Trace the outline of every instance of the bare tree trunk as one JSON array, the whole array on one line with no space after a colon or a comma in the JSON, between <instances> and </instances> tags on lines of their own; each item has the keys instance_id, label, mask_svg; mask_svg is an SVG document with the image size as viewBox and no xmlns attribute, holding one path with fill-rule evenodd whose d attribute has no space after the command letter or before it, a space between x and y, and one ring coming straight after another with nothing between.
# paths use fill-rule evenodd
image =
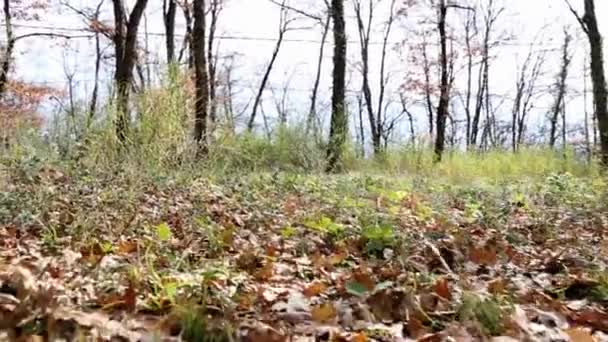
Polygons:
<instances>
[{"instance_id":1,"label":"bare tree trunk","mask_svg":"<svg viewBox=\"0 0 608 342\"><path fill-rule=\"evenodd\" d=\"M476 21L474 12L472 16L469 11L467 14L467 19L465 25L465 40L467 56L467 85L465 97L465 101L466 127L466 144L467 150L471 145L471 133L472 117L471 108L472 86L473 57L473 50L471 44L473 37L474 33L470 33L472 29L476 31Z\"/></svg>"},{"instance_id":2,"label":"bare tree trunk","mask_svg":"<svg viewBox=\"0 0 608 342\"><path fill-rule=\"evenodd\" d=\"M373 109L372 96L369 78L369 44L373 15L373 5L371 0L369 4L369 11L367 19L367 23L364 23L362 16L362 10L360 0L353 1L355 13L357 18L358 31L360 43L360 49L362 68L361 72L362 80L362 88L364 99L370 125L371 135L374 154L378 154L381 149L381 136L378 130L378 121Z\"/></svg>"},{"instance_id":3,"label":"bare tree trunk","mask_svg":"<svg viewBox=\"0 0 608 342\"><path fill-rule=\"evenodd\" d=\"M137 39L139 24L144 13L148 0L137 0L127 20L124 10L124 5L122 0L113 0L113 5L115 26L114 39L116 62L116 68L114 78L117 90L117 109L116 132L117 138L122 144L126 143L129 126L129 112L128 108L130 87L133 79L133 70L137 57Z\"/></svg>"},{"instance_id":4,"label":"bare tree trunk","mask_svg":"<svg viewBox=\"0 0 608 342\"><path fill-rule=\"evenodd\" d=\"M360 155L362 158L365 157L365 134L363 116L363 97L362 92L357 96L358 106L358 118L359 126L360 146L361 150Z\"/></svg>"},{"instance_id":5,"label":"bare tree trunk","mask_svg":"<svg viewBox=\"0 0 608 342\"><path fill-rule=\"evenodd\" d=\"M550 120L550 127L549 146L554 149L557 138L557 125L560 113L565 105L566 84L568 73L568 69L571 61L571 57L569 53L569 46L572 38L569 33L565 31L565 36L562 48L562 62L561 69L556 82L556 96Z\"/></svg>"},{"instance_id":6,"label":"bare tree trunk","mask_svg":"<svg viewBox=\"0 0 608 342\"><path fill-rule=\"evenodd\" d=\"M165 28L165 41L167 57L167 63L170 64L174 63L175 59L175 22L176 18L177 6L176 0L163 0L163 20Z\"/></svg>"},{"instance_id":7,"label":"bare tree trunk","mask_svg":"<svg viewBox=\"0 0 608 342\"><path fill-rule=\"evenodd\" d=\"M209 114L211 123L215 127L217 119L217 103L216 98L217 78L216 74L217 66L217 54L214 55L215 39L219 17L219 15L222 9L222 0L211 0L211 18L207 52L208 56L209 82L209 99L210 105Z\"/></svg>"},{"instance_id":8,"label":"bare tree trunk","mask_svg":"<svg viewBox=\"0 0 608 342\"><path fill-rule=\"evenodd\" d=\"M319 87L321 78L322 70L322 66L324 55L324 51L325 45L329 31L331 20L331 14L328 8L328 12L323 28L322 37L320 45L316 71L315 79L312 90L310 107L306 124L306 133L310 133L311 128L316 135L318 128L314 127L317 115L316 107L318 92Z\"/></svg>"},{"instance_id":9,"label":"bare tree trunk","mask_svg":"<svg viewBox=\"0 0 608 342\"><path fill-rule=\"evenodd\" d=\"M385 116L386 111L383 111L384 105L384 100L386 88L386 84L388 81L386 74L386 63L388 43L394 19L396 0L391 0L390 11L389 17L387 21L382 42L382 48L380 64L380 76L378 102L376 117L377 131L380 136L385 136ZM387 133L384 146L386 147L388 142L388 136L391 135Z\"/></svg>"},{"instance_id":10,"label":"bare tree trunk","mask_svg":"<svg viewBox=\"0 0 608 342\"><path fill-rule=\"evenodd\" d=\"M254 102L250 118L249 119L247 127L248 131L252 131L253 129L258 108L262 100L263 94L270 76L272 70L281 48L285 33L288 31L288 26L291 21L287 17L287 10L285 7L281 7L281 15L279 29L279 35L272 54L270 61L267 66L256 96ZM285 0L283 2L284 5Z\"/></svg>"},{"instance_id":11,"label":"bare tree trunk","mask_svg":"<svg viewBox=\"0 0 608 342\"><path fill-rule=\"evenodd\" d=\"M585 55L583 66L583 90L584 112L584 129L585 143L587 155L587 163L589 164L591 163L592 155L593 151L592 150L590 134L589 125L589 114L587 104L588 104L587 95L588 88L587 85L587 58Z\"/></svg>"},{"instance_id":12,"label":"bare tree trunk","mask_svg":"<svg viewBox=\"0 0 608 342\"><path fill-rule=\"evenodd\" d=\"M332 0L332 11L334 40L333 73L332 111L330 131L327 155L328 162L327 167L327 172L338 172L343 169L342 156L348 128L348 123L345 105L345 84L347 44L344 14L344 0Z\"/></svg>"},{"instance_id":13,"label":"bare tree trunk","mask_svg":"<svg viewBox=\"0 0 608 342\"><path fill-rule=\"evenodd\" d=\"M184 18L186 28L186 32L178 58L178 62L182 61L184 56L187 56L188 60L187 59L188 68L193 70L194 66L194 53L192 52L193 48L193 21L192 14L190 11L190 7L189 0L185 0L181 5L182 11ZM186 49L187 50L191 51L187 54L185 53Z\"/></svg>"},{"instance_id":14,"label":"bare tree trunk","mask_svg":"<svg viewBox=\"0 0 608 342\"><path fill-rule=\"evenodd\" d=\"M445 148L445 140L446 122L448 114L449 94L448 62L447 51L446 19L448 6L447 5L446 0L440 0L438 11L439 12L438 29L440 41L440 71L441 75L440 80L440 96L437 110L436 123L437 127L434 154L434 158L435 162L440 162Z\"/></svg>"},{"instance_id":15,"label":"bare tree trunk","mask_svg":"<svg viewBox=\"0 0 608 342\"><path fill-rule=\"evenodd\" d=\"M562 138L562 149L564 154L564 158L566 156L567 136L567 131L566 110L566 106L565 102L562 106L561 112L562 128L561 132Z\"/></svg>"},{"instance_id":16,"label":"bare tree trunk","mask_svg":"<svg viewBox=\"0 0 608 342\"><path fill-rule=\"evenodd\" d=\"M427 48L428 44L426 41L423 41L422 46L423 67L425 82L425 96L427 113L428 117L429 129L429 134L431 138L433 137L434 127L435 124L434 119L434 111L432 102L431 97L430 62L428 56Z\"/></svg>"},{"instance_id":17,"label":"bare tree trunk","mask_svg":"<svg viewBox=\"0 0 608 342\"><path fill-rule=\"evenodd\" d=\"M8 80L8 75L10 71L11 65L11 61L14 49L15 44L15 40L13 32L12 23L12 17L10 5L10 0L4 0L3 5L4 21L6 40L6 45L0 67L0 96L4 94Z\"/></svg>"},{"instance_id":18,"label":"bare tree trunk","mask_svg":"<svg viewBox=\"0 0 608 342\"><path fill-rule=\"evenodd\" d=\"M194 0L193 7L193 15L194 19L192 41L192 51L195 68L195 86L196 90L194 139L198 145L197 153L204 155L208 153L207 137L208 103L209 97L207 61L207 57L205 51L206 28L205 5L205 0Z\"/></svg>"},{"instance_id":19,"label":"bare tree trunk","mask_svg":"<svg viewBox=\"0 0 608 342\"><path fill-rule=\"evenodd\" d=\"M578 14L570 5L566 0L571 10L581 25L588 38L590 46L590 68L592 81L594 104L594 114L598 123L601 152L601 162L604 168L608 168L608 95L606 87L606 82L604 66L602 42L602 37L598 27L594 0L584 0L585 15L581 18Z\"/></svg>"}]
</instances>

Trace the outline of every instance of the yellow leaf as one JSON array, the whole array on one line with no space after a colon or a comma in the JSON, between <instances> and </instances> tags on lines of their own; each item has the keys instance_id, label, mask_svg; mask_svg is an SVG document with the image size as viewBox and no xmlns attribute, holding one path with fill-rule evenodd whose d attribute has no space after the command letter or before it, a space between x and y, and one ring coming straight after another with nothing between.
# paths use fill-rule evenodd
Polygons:
<instances>
[{"instance_id":1,"label":"yellow leaf","mask_svg":"<svg viewBox=\"0 0 608 342\"><path fill-rule=\"evenodd\" d=\"M333 305L329 303L325 303L315 307L311 311L312 319L318 322L325 322L329 321L333 319L337 316L337 311Z\"/></svg>"}]
</instances>

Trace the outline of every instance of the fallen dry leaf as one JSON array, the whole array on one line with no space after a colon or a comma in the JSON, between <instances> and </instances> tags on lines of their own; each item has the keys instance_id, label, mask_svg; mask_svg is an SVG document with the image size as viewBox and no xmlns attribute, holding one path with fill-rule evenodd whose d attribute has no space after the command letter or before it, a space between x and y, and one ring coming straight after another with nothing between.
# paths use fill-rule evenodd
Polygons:
<instances>
[{"instance_id":1,"label":"fallen dry leaf","mask_svg":"<svg viewBox=\"0 0 608 342\"><path fill-rule=\"evenodd\" d=\"M304 290L303 293L306 297L312 297L317 296L324 292L327 288L326 284L319 281L315 281L307 286Z\"/></svg>"},{"instance_id":2,"label":"fallen dry leaf","mask_svg":"<svg viewBox=\"0 0 608 342\"><path fill-rule=\"evenodd\" d=\"M337 311L333 304L329 303L325 303L320 305L313 307L311 311L311 315L314 320L321 323L330 321L337 317Z\"/></svg>"},{"instance_id":3,"label":"fallen dry leaf","mask_svg":"<svg viewBox=\"0 0 608 342\"><path fill-rule=\"evenodd\" d=\"M441 278L436 282L435 287L435 293L439 296L447 300L451 300L452 298L451 292L449 287L449 283L447 279L445 278Z\"/></svg>"},{"instance_id":4,"label":"fallen dry leaf","mask_svg":"<svg viewBox=\"0 0 608 342\"><path fill-rule=\"evenodd\" d=\"M564 331L570 338L571 342L597 342L597 340L585 330L581 328L572 328Z\"/></svg>"}]
</instances>

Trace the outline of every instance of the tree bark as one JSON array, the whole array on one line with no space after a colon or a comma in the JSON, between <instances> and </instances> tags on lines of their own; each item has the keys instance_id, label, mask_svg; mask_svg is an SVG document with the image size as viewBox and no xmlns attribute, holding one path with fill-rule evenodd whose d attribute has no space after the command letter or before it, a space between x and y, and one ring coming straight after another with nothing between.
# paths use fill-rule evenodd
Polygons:
<instances>
[{"instance_id":1,"label":"tree bark","mask_svg":"<svg viewBox=\"0 0 608 342\"><path fill-rule=\"evenodd\" d=\"M585 0L585 15L583 20L587 28L587 34L590 44L591 50L590 54L591 60L591 69L592 83L594 98L594 112L597 119L599 131L601 152L601 162L604 167L608 167L608 96L606 86L606 80L605 76L602 38L598 26L595 11L594 0Z\"/></svg>"},{"instance_id":2,"label":"tree bark","mask_svg":"<svg viewBox=\"0 0 608 342\"><path fill-rule=\"evenodd\" d=\"M345 84L347 44L344 14L344 0L332 0L332 10L334 45L333 68L332 112L330 131L327 153L327 160L328 162L326 170L329 172L340 172L343 168L343 151L347 133L348 123L345 105Z\"/></svg>"},{"instance_id":3,"label":"tree bark","mask_svg":"<svg viewBox=\"0 0 608 342\"><path fill-rule=\"evenodd\" d=\"M209 84L209 99L210 105L209 114L211 123L215 126L217 119L217 102L216 98L217 88L217 62L218 58L217 53L214 53L216 40L215 38L219 19L219 15L222 9L222 0L211 0L211 8L210 10L211 18L209 33L207 53L208 54Z\"/></svg>"},{"instance_id":4,"label":"tree bark","mask_svg":"<svg viewBox=\"0 0 608 342\"><path fill-rule=\"evenodd\" d=\"M322 71L322 67L324 55L325 44L327 39L331 22L331 14L328 9L328 13L323 27L322 37L320 45L315 78L311 95L311 100L310 107L306 124L306 132L308 133L312 129L315 134L317 133L317 128L315 124L317 115L316 107L319 87L321 78Z\"/></svg>"},{"instance_id":5,"label":"tree bark","mask_svg":"<svg viewBox=\"0 0 608 342\"><path fill-rule=\"evenodd\" d=\"M4 53L3 59L0 66L0 96L4 94L8 80L8 75L10 71L12 55L14 50L15 40L12 28L12 17L10 5L10 0L4 0L3 5L4 21L6 40L7 43Z\"/></svg>"},{"instance_id":6,"label":"tree bark","mask_svg":"<svg viewBox=\"0 0 608 342\"><path fill-rule=\"evenodd\" d=\"M259 105L262 100L263 95L275 62L277 58L281 48L285 33L287 32L288 28L289 21L286 17L286 9L281 7L281 18L279 28L279 35L269 63L266 68L265 72L257 92L254 102L250 118L249 119L247 127L248 131L252 131L253 129Z\"/></svg>"},{"instance_id":7,"label":"tree bark","mask_svg":"<svg viewBox=\"0 0 608 342\"><path fill-rule=\"evenodd\" d=\"M133 70L137 56L136 50L138 30L140 22L147 4L148 0L137 0L127 20L122 0L113 0L113 6L115 26L114 39L116 61L116 65L114 78L116 85L116 104L117 108L116 131L116 136L121 144L126 143L129 127L129 111L128 109L130 88L133 78Z\"/></svg>"},{"instance_id":8,"label":"tree bark","mask_svg":"<svg viewBox=\"0 0 608 342\"><path fill-rule=\"evenodd\" d=\"M564 41L562 48L562 62L560 72L557 78L556 87L556 96L550 119L550 125L549 146L553 149L557 140L557 126L561 111L565 105L566 83L571 58L569 54L569 46L572 38L566 31Z\"/></svg>"},{"instance_id":9,"label":"tree bark","mask_svg":"<svg viewBox=\"0 0 608 342\"><path fill-rule=\"evenodd\" d=\"M362 88L363 96L370 126L373 149L374 149L374 154L378 154L381 149L381 136L378 130L378 121L373 109L372 96L369 78L369 43L373 14L373 6L372 1L370 1L369 8L369 12L367 20L367 25L363 22L361 4L360 0L354 1L354 8L357 20L358 29L360 44L360 49L362 69L361 71L362 81Z\"/></svg>"},{"instance_id":10,"label":"tree bark","mask_svg":"<svg viewBox=\"0 0 608 342\"><path fill-rule=\"evenodd\" d=\"M438 28L440 39L440 69L441 67L440 94L439 103L437 108L436 123L436 136L434 152L434 158L435 162L440 162L445 148L445 141L446 121L448 113L449 95L448 59L447 54L446 18L447 14L447 7L446 0L441 0L438 10L439 14Z\"/></svg>"},{"instance_id":11,"label":"tree bark","mask_svg":"<svg viewBox=\"0 0 608 342\"><path fill-rule=\"evenodd\" d=\"M209 99L209 85L207 65L207 58L205 50L206 32L205 0L194 0L193 7L193 15L194 19L192 37L192 50L195 72L195 92L196 96L195 103L195 112L194 139L197 144L197 153L204 155L208 152L207 139L208 103Z\"/></svg>"},{"instance_id":12,"label":"tree bark","mask_svg":"<svg viewBox=\"0 0 608 342\"><path fill-rule=\"evenodd\" d=\"M473 55L473 50L471 44L473 37L471 30L476 28L475 15L471 19L470 14L467 13L467 19L465 25L465 41L467 56L467 83L464 108L466 117L466 144L467 150L471 145L471 134L472 118L471 107L472 89Z\"/></svg>"},{"instance_id":13,"label":"tree bark","mask_svg":"<svg viewBox=\"0 0 608 342\"><path fill-rule=\"evenodd\" d=\"M176 18L177 6L176 0L163 0L163 20L165 28L165 39L167 58L167 63L171 64L175 62L175 22Z\"/></svg>"}]
</instances>

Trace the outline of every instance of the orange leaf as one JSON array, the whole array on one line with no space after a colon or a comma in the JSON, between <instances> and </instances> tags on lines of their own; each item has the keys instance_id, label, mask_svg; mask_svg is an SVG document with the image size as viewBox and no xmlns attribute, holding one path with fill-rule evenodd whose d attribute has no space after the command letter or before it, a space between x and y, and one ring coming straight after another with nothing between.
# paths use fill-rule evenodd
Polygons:
<instances>
[{"instance_id":1,"label":"orange leaf","mask_svg":"<svg viewBox=\"0 0 608 342\"><path fill-rule=\"evenodd\" d=\"M312 297L320 295L323 292L327 289L327 285L321 282L316 281L310 284L304 289L303 294L307 297Z\"/></svg>"},{"instance_id":2,"label":"orange leaf","mask_svg":"<svg viewBox=\"0 0 608 342\"><path fill-rule=\"evenodd\" d=\"M362 333L355 334L355 335L351 337L350 342L368 342L369 340L368 338L364 332L360 332Z\"/></svg>"},{"instance_id":3,"label":"orange leaf","mask_svg":"<svg viewBox=\"0 0 608 342\"><path fill-rule=\"evenodd\" d=\"M337 311L335 307L330 303L325 303L314 307L311 311L312 319L318 322L325 322L329 321L333 319L337 316Z\"/></svg>"},{"instance_id":4,"label":"orange leaf","mask_svg":"<svg viewBox=\"0 0 608 342\"><path fill-rule=\"evenodd\" d=\"M564 331L570 338L571 342L596 342L597 340L586 331L581 328L572 328Z\"/></svg>"},{"instance_id":5,"label":"orange leaf","mask_svg":"<svg viewBox=\"0 0 608 342\"><path fill-rule=\"evenodd\" d=\"M132 240L126 240L128 241L121 240L117 245L117 253L122 255L136 252L138 249L138 244L136 241Z\"/></svg>"},{"instance_id":6,"label":"orange leaf","mask_svg":"<svg viewBox=\"0 0 608 342\"><path fill-rule=\"evenodd\" d=\"M360 268L354 272L352 277L354 281L355 281L362 284L368 291L372 291L375 288L376 284L375 280L373 278L372 274L370 274L367 270L363 269Z\"/></svg>"},{"instance_id":7,"label":"orange leaf","mask_svg":"<svg viewBox=\"0 0 608 342\"><path fill-rule=\"evenodd\" d=\"M441 278L436 282L435 287L435 291L437 295L447 300L451 300L452 296L451 297L451 292L449 286L448 280L445 278Z\"/></svg>"}]
</instances>

